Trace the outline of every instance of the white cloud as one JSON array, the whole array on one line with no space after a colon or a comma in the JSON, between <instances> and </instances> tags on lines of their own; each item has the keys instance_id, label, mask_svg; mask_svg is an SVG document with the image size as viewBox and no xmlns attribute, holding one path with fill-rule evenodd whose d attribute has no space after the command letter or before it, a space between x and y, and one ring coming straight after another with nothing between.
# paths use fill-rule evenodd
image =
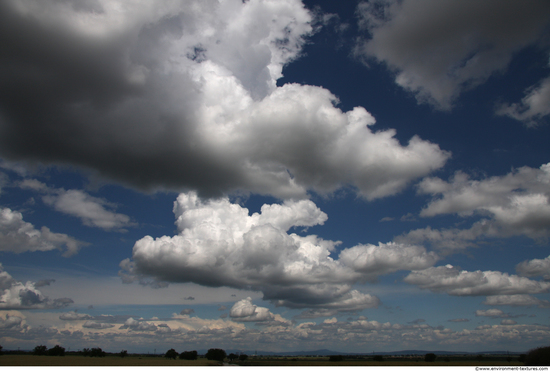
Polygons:
<instances>
[{"instance_id":1,"label":"white cloud","mask_svg":"<svg viewBox=\"0 0 550 372\"><path fill-rule=\"evenodd\" d=\"M113 209L117 206L101 198L94 197L80 190L69 190L52 188L37 180L33 179L26 179L20 183L20 187L26 189L31 189L45 194L42 198L45 204L52 206L57 211L79 218L87 226L101 228L105 230L116 230L125 231L124 228L137 225L132 222L129 216L112 211L107 209Z\"/></svg>"},{"instance_id":2,"label":"white cloud","mask_svg":"<svg viewBox=\"0 0 550 372\"><path fill-rule=\"evenodd\" d=\"M82 326L83 328L100 329L104 329L113 328L114 326L113 324L105 323L99 323L92 321L87 320Z\"/></svg>"},{"instance_id":3,"label":"white cloud","mask_svg":"<svg viewBox=\"0 0 550 372\"><path fill-rule=\"evenodd\" d=\"M475 315L478 316L482 316L494 318L504 318L509 317L509 314L504 313L502 310L496 309L490 309L486 310L476 310Z\"/></svg>"},{"instance_id":4,"label":"white cloud","mask_svg":"<svg viewBox=\"0 0 550 372\"><path fill-rule=\"evenodd\" d=\"M3 25L18 38L4 48L7 63L18 67L4 84L38 92L33 97L16 95L1 96L0 154L8 158L32 161L39 156L45 164L71 164L94 170L95 175L143 189L199 190L200 195L216 196L235 191L274 195L281 198L306 198L308 189L327 194L349 185L368 200L395 194L415 179L443 166L450 154L415 136L404 146L395 138L395 130L373 131L375 119L360 106L346 113L335 107L336 97L324 88L295 84L276 87L284 65L299 57L303 44L312 31L312 17L299 0L271 1L249 1L231 0L226 2L204 1L156 1L137 5L118 1L100 1L96 12L62 3L6 1L2 3ZM45 126L42 117L48 117L56 126ZM81 205L83 195L72 195ZM30 74L25 66L30 66L35 73Z\"/></svg>"},{"instance_id":5,"label":"white cloud","mask_svg":"<svg viewBox=\"0 0 550 372\"><path fill-rule=\"evenodd\" d=\"M504 176L496 176L481 181L471 180L468 175L461 172L456 173L449 183L437 178L425 178L418 186L418 192L422 194L441 195L441 198L435 199L424 208L419 215L426 217L449 213L456 213L467 216L478 210L488 211L494 214L496 218L504 219L507 212L513 214L509 217L511 223L528 217L529 209L537 203L542 203L542 207L547 204L546 196L550 193L550 163L541 165L539 169L527 167L522 167ZM543 213L536 210L532 213Z\"/></svg>"},{"instance_id":6,"label":"white cloud","mask_svg":"<svg viewBox=\"0 0 550 372\"><path fill-rule=\"evenodd\" d=\"M14 279L9 273L5 271L0 263L0 309L36 309L59 308L65 307L73 303L72 299L66 298L50 299L37 290L34 283L29 281L24 284Z\"/></svg>"},{"instance_id":7,"label":"white cloud","mask_svg":"<svg viewBox=\"0 0 550 372\"><path fill-rule=\"evenodd\" d=\"M488 296L483 303L490 306L500 306L504 305L511 306L535 306L543 308L546 307L550 307L550 302L545 300L541 300L531 295L525 294L517 294L515 295L500 295Z\"/></svg>"},{"instance_id":8,"label":"white cloud","mask_svg":"<svg viewBox=\"0 0 550 372\"><path fill-rule=\"evenodd\" d=\"M252 303L252 299L249 297L239 301L234 304L231 309L229 315L233 320L247 322L260 322L269 321L274 319L274 315L266 308L257 306Z\"/></svg>"},{"instance_id":9,"label":"white cloud","mask_svg":"<svg viewBox=\"0 0 550 372\"><path fill-rule=\"evenodd\" d=\"M510 117L523 122L528 126L535 126L539 123L542 122L544 117L550 114L550 78L546 78L536 85L531 87L526 91L526 95L522 99L520 103L504 104L499 107L496 112L499 115L506 115Z\"/></svg>"},{"instance_id":10,"label":"white cloud","mask_svg":"<svg viewBox=\"0 0 550 372\"><path fill-rule=\"evenodd\" d=\"M162 282L166 283L191 282L207 286L226 286L242 289L246 288L262 291L264 298L280 306L299 308L307 307L325 310L352 311L378 306L381 301L376 297L352 289L353 284L359 281L374 281L378 276L402 270L418 270L428 268L438 260L438 256L418 246L391 243L375 245L360 245L342 250L337 260L330 257L338 242L324 240L314 235L302 236L286 231L295 226L312 226L325 223L327 216L311 200L287 201L281 204L263 205L260 212L249 215L249 211L237 204L232 204L227 197L203 201L193 192L179 195L174 205L178 235L171 237L165 236L155 239L147 235L134 244L132 259L122 261L120 275L125 283L137 281L143 284Z\"/></svg>"},{"instance_id":11,"label":"white cloud","mask_svg":"<svg viewBox=\"0 0 550 372\"><path fill-rule=\"evenodd\" d=\"M329 257L337 242L323 240L313 235L303 237L286 231L292 226L311 226L323 223L328 217L309 200L287 201L281 205L264 205L260 213L255 213L250 216L247 209L229 202L228 198L213 199L206 202L201 201L194 192L179 195L174 206L179 234L173 237L165 236L157 239L147 236L136 242L133 251L132 262L124 262L120 265L133 275L145 275L169 282L192 282L209 286L228 286L261 290L268 299L279 300L296 297L296 303L306 304L311 301L328 303L346 294L350 289L347 283L358 276L353 271Z\"/></svg>"},{"instance_id":12,"label":"white cloud","mask_svg":"<svg viewBox=\"0 0 550 372\"><path fill-rule=\"evenodd\" d=\"M401 270L418 270L425 269L432 266L440 259L434 252L427 252L424 247L392 243L385 244L379 243L379 246L369 245L359 245L352 248L342 250L339 256L339 261L359 272L363 272L369 280L374 280L378 276Z\"/></svg>"},{"instance_id":13,"label":"white cloud","mask_svg":"<svg viewBox=\"0 0 550 372\"><path fill-rule=\"evenodd\" d=\"M65 248L63 255L67 257L77 253L80 248L86 244L75 239L65 234L51 232L48 228L44 226L39 230L35 229L32 224L24 221L21 213L13 211L7 207L0 210L0 251L17 253L39 251L46 251Z\"/></svg>"},{"instance_id":14,"label":"white cloud","mask_svg":"<svg viewBox=\"0 0 550 372\"><path fill-rule=\"evenodd\" d=\"M359 3L360 25L367 29L371 37L358 43L355 53L367 60L372 59L385 64L396 73L395 83L414 93L419 103L429 103L440 109L449 110L460 93L486 81L492 74L504 71L515 53L527 46L537 43L548 25L547 15L550 11L550 4L544 0L523 2L494 0L480 2L473 0L456 0L443 2L436 0L411 1L382 0ZM537 90L532 99L526 98L524 104L530 106L521 119L528 118L545 113L548 106L534 104L540 94ZM512 113L518 109L514 106L508 110Z\"/></svg>"},{"instance_id":15,"label":"white cloud","mask_svg":"<svg viewBox=\"0 0 550 372\"><path fill-rule=\"evenodd\" d=\"M543 259L535 259L528 261L522 262L516 266L516 271L521 275L529 277L538 276L542 276L545 280L550 281L550 256Z\"/></svg>"},{"instance_id":16,"label":"white cloud","mask_svg":"<svg viewBox=\"0 0 550 372\"><path fill-rule=\"evenodd\" d=\"M157 326L155 324L148 322L140 320L136 320L131 317L129 317L120 328L121 329L129 329L137 331L155 331L157 330Z\"/></svg>"},{"instance_id":17,"label":"white cloud","mask_svg":"<svg viewBox=\"0 0 550 372\"><path fill-rule=\"evenodd\" d=\"M468 229L460 229L454 228L437 230L430 227L414 230L395 239L399 243L418 244L427 241L440 249L450 251L459 250L474 244L479 237L507 237L517 235L525 235L533 239L540 240L550 237L550 163L541 165L539 169L527 167L522 167L503 176L497 176L478 181L461 172L457 172L449 182L444 181L439 178L427 178L418 183L418 193L423 194L430 194L434 197L420 213L420 217L431 217L443 214L455 213L464 218L476 214L484 217L476 222Z\"/></svg>"},{"instance_id":18,"label":"white cloud","mask_svg":"<svg viewBox=\"0 0 550 372\"><path fill-rule=\"evenodd\" d=\"M525 294L533 294L547 292L550 288L550 283L534 281L527 278L496 271L479 271L469 272L464 270L460 271L451 265L432 267L424 270L411 272L408 276L404 278L405 282L416 285L423 289L428 289L434 292L443 292L450 295L461 296L481 296Z\"/></svg>"},{"instance_id":19,"label":"white cloud","mask_svg":"<svg viewBox=\"0 0 550 372\"><path fill-rule=\"evenodd\" d=\"M511 319L503 319L500 324L503 325L516 325L517 323L517 322Z\"/></svg>"},{"instance_id":20,"label":"white cloud","mask_svg":"<svg viewBox=\"0 0 550 372\"><path fill-rule=\"evenodd\" d=\"M72 321L73 320L89 320L93 317L87 314L82 314L78 313L75 311L69 311L71 312L64 313L59 316L59 319Z\"/></svg>"}]
</instances>

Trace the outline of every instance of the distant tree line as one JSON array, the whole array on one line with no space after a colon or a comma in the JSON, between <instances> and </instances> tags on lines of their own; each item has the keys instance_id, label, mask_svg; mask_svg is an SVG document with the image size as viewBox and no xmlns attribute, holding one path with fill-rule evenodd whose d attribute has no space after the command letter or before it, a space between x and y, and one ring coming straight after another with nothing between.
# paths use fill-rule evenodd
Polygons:
<instances>
[{"instance_id":1,"label":"distant tree line","mask_svg":"<svg viewBox=\"0 0 550 372\"><path fill-rule=\"evenodd\" d=\"M550 346L546 346L530 350L527 354L523 354L519 355L518 361L528 366L546 366L550 365ZM211 348L204 356L209 360L214 360L222 362L227 358L231 362L236 360L243 361L248 359L247 354L242 354L238 355L233 353L227 354L223 349ZM69 353L73 355L80 355L92 357L105 357L107 354L112 355L117 355L123 358L129 355L126 349L118 353L107 353L97 346L96 348L85 348L81 351L74 351ZM57 345L49 349L44 345L38 345L30 352L34 355L63 356L66 354L64 347ZM172 359L180 358L186 360L194 360L198 359L198 353L196 350L179 353L172 348L165 353L164 357ZM5 354L29 354L29 351L4 351L2 346L0 346L0 355ZM437 356L433 353L429 353L424 356L425 362L432 362L436 360ZM339 362L344 360L343 355L331 355L328 360L335 362ZM380 355L376 355L371 359L382 363L385 359ZM476 360L480 361L484 358L482 355L478 355ZM512 358L508 356L507 361L511 362ZM345 356L352 358L356 358L359 356ZM444 361L450 361L448 357Z\"/></svg>"},{"instance_id":2,"label":"distant tree line","mask_svg":"<svg viewBox=\"0 0 550 372\"><path fill-rule=\"evenodd\" d=\"M39 355L60 356L64 356L65 354L65 348L58 345L57 345L52 348L48 350L46 346L44 345L38 345L34 348L33 353L35 355Z\"/></svg>"},{"instance_id":3,"label":"distant tree line","mask_svg":"<svg viewBox=\"0 0 550 372\"><path fill-rule=\"evenodd\" d=\"M188 360L194 360L198 359L198 353L196 350L190 351L185 351L181 353L178 353L174 348L170 349L165 353L164 357L170 359L176 359L179 355L179 359Z\"/></svg>"}]
</instances>

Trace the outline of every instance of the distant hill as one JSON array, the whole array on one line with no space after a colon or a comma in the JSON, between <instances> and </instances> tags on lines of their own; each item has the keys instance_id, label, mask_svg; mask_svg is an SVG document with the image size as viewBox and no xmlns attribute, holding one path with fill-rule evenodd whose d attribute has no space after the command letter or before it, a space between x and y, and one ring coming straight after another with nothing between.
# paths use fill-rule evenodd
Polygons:
<instances>
[{"instance_id":1,"label":"distant hill","mask_svg":"<svg viewBox=\"0 0 550 372\"><path fill-rule=\"evenodd\" d=\"M231 353L263 356L305 356L309 355L316 356L343 355L352 355L356 356L361 355L369 356L376 355L385 355L389 356L394 355L424 355L428 353L433 353L437 355L476 355L480 354L499 355L504 355L508 354L513 355L518 355L526 352L491 351L466 352L464 351L451 351L415 350L406 350L383 352L372 352L358 353L342 352L325 349L306 351L276 352L245 350L226 349L227 354ZM198 353L204 355L208 350L198 350Z\"/></svg>"}]
</instances>

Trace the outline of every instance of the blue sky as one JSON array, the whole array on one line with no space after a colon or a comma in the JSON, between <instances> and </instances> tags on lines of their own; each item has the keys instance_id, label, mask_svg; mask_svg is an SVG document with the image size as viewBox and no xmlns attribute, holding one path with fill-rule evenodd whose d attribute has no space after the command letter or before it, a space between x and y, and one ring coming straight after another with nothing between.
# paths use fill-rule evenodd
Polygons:
<instances>
[{"instance_id":1,"label":"blue sky","mask_svg":"<svg viewBox=\"0 0 550 372\"><path fill-rule=\"evenodd\" d=\"M550 234L550 62L550 7L547 1L371 1L345 2L284 0L278 1L45 1L17 0L1 4L0 93L0 344L5 348L29 349L39 344L133 352L211 348L276 351L331 349L337 351L368 352L406 349L523 351L550 343L549 317L550 261L548 241Z\"/></svg>"}]
</instances>

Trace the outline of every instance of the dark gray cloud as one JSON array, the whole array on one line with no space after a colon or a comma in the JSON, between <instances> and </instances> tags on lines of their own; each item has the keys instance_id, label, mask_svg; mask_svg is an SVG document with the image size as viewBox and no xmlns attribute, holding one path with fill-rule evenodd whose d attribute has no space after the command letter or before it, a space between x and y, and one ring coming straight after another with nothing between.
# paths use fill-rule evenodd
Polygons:
<instances>
[{"instance_id":1,"label":"dark gray cloud","mask_svg":"<svg viewBox=\"0 0 550 372\"><path fill-rule=\"evenodd\" d=\"M453 0L449 1L427 0L417 1L378 0L359 3L360 24L371 34L359 42L356 51L357 55L366 59L368 63L374 60L385 64L395 72L395 83L412 92L420 103L429 103L440 109L450 109L458 95L484 82L493 74L505 70L516 52L527 46L540 43L548 33L550 22L550 2L543 0L531 0L519 2L514 0ZM532 109L520 116L517 106L505 106L500 112L522 120L548 114L548 104L533 105L537 99L524 99L523 105ZM548 96L548 80L534 95L541 97Z\"/></svg>"},{"instance_id":2,"label":"dark gray cloud","mask_svg":"<svg viewBox=\"0 0 550 372\"><path fill-rule=\"evenodd\" d=\"M322 88L294 84L276 88L276 80L282 76L282 67L299 55L306 38L312 31L312 17L298 0L272 5L243 3L230 8L213 2L151 2L135 8L123 3L80 4L68 1L25 3L9 0L0 5L0 123L0 157L41 164L70 164L91 171L91 175L145 190L166 189L196 189L202 195L213 196L237 190L275 195L282 198L307 196L307 190L329 193L348 185L356 186L359 194L369 199L391 195L401 190L413 180L443 166L449 155L437 146L414 136L405 147L400 144L392 130L374 132L370 128L376 121L361 107L345 114L335 107L336 97ZM229 27L234 24L249 25L254 32L245 27Z\"/></svg>"}]
</instances>

